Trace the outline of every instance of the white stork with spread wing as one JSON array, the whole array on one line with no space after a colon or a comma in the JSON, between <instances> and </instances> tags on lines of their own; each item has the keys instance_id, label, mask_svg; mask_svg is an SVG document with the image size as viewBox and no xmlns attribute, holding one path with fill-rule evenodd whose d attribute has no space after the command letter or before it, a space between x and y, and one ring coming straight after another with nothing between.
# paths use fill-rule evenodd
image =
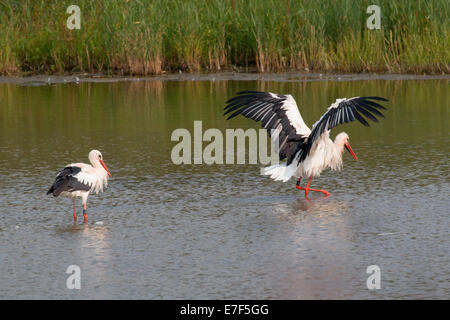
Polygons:
<instances>
[{"instance_id":1,"label":"white stork with spread wing","mask_svg":"<svg viewBox=\"0 0 450 320\"><path fill-rule=\"evenodd\" d=\"M312 177L317 177L325 169L338 170L342 169L342 156L345 147L357 162L357 157L350 146L348 133L343 132L339 133L333 142L329 136L330 130L340 124L356 120L366 126L370 125L363 116L378 123L376 116L384 117L379 109L387 109L374 101L388 101L387 99L375 96L346 98L338 99L332 104L321 118L313 125L312 130L306 125L301 116L296 103L291 95L284 95L267 92L249 91L243 91L227 101L224 115L230 114L227 120L241 114L262 124L274 141L278 142L280 160L286 159L286 162L264 168L264 174L269 175L272 179L286 182L292 177L298 178L296 188L305 191L305 198L312 191L323 192L326 197L330 195L329 191L309 188ZM310 177L305 188L300 186L301 177ZM271 134L278 131L278 139Z\"/></svg>"}]
</instances>

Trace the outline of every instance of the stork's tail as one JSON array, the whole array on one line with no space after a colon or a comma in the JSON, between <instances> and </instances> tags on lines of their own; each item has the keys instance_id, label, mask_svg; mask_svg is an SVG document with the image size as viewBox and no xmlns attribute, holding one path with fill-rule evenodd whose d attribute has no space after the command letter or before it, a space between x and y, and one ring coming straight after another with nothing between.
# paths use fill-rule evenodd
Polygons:
<instances>
[{"instance_id":1,"label":"stork's tail","mask_svg":"<svg viewBox=\"0 0 450 320\"><path fill-rule=\"evenodd\" d=\"M263 174L266 175L270 175L271 178L277 181L281 181L285 182L289 180L294 174L296 170L296 169L295 165L291 164L292 165L287 166L285 162L281 164L274 165L267 167L263 168Z\"/></svg>"}]
</instances>

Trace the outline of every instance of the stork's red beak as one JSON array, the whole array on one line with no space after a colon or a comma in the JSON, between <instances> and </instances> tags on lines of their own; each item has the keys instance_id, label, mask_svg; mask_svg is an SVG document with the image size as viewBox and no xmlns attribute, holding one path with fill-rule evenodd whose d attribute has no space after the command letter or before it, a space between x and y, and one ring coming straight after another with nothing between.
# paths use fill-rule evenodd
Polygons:
<instances>
[{"instance_id":1,"label":"stork's red beak","mask_svg":"<svg viewBox=\"0 0 450 320\"><path fill-rule=\"evenodd\" d=\"M350 146L348 142L346 143L345 144L346 149L347 149L354 159L356 161L358 161L358 159L356 155Z\"/></svg>"},{"instance_id":2,"label":"stork's red beak","mask_svg":"<svg viewBox=\"0 0 450 320\"><path fill-rule=\"evenodd\" d=\"M106 165L103 160L100 160L100 163L106 171L109 176L112 177L112 176L109 171Z\"/></svg>"}]
</instances>

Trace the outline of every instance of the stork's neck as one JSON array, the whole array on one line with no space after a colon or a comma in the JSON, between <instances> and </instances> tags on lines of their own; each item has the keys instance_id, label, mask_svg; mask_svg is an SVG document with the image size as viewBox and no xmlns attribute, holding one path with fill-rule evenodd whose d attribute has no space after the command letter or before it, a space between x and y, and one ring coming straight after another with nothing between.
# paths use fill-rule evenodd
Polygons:
<instances>
[{"instance_id":1,"label":"stork's neck","mask_svg":"<svg viewBox=\"0 0 450 320\"><path fill-rule=\"evenodd\" d=\"M93 158L89 157L89 160L91 164L94 168L99 168L101 167L100 163L97 158Z\"/></svg>"},{"instance_id":2,"label":"stork's neck","mask_svg":"<svg viewBox=\"0 0 450 320\"><path fill-rule=\"evenodd\" d=\"M100 163L101 162L97 159L94 159L91 163L96 172L98 177L101 178L106 184L108 174L107 173L107 172Z\"/></svg>"},{"instance_id":3,"label":"stork's neck","mask_svg":"<svg viewBox=\"0 0 450 320\"><path fill-rule=\"evenodd\" d=\"M100 161L96 158L91 159L90 157L89 161L90 159L91 164L96 170L106 174L106 171L105 170L100 163Z\"/></svg>"},{"instance_id":4,"label":"stork's neck","mask_svg":"<svg viewBox=\"0 0 450 320\"><path fill-rule=\"evenodd\" d=\"M91 162L92 166L97 169L101 169L104 170L99 161L93 161L95 162Z\"/></svg>"},{"instance_id":5,"label":"stork's neck","mask_svg":"<svg viewBox=\"0 0 450 320\"><path fill-rule=\"evenodd\" d=\"M342 155L344 151L345 144L344 141L336 139L335 139L334 143L334 147L337 154L338 153L342 158Z\"/></svg>"},{"instance_id":6,"label":"stork's neck","mask_svg":"<svg viewBox=\"0 0 450 320\"><path fill-rule=\"evenodd\" d=\"M334 144L335 149L339 152L339 153L341 156L344 150L345 144L348 140L348 136L345 132L341 132L335 137Z\"/></svg>"},{"instance_id":7,"label":"stork's neck","mask_svg":"<svg viewBox=\"0 0 450 320\"><path fill-rule=\"evenodd\" d=\"M339 170L342 166L342 162L344 147L344 141L341 139L336 138L332 145L332 151L330 155L329 156L329 160L328 164L332 170Z\"/></svg>"}]
</instances>

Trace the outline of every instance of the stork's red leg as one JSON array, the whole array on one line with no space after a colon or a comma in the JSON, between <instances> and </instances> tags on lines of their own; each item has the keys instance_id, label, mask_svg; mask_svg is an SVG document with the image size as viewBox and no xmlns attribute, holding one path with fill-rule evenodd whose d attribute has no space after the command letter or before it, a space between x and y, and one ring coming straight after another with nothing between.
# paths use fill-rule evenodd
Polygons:
<instances>
[{"instance_id":1,"label":"stork's red leg","mask_svg":"<svg viewBox=\"0 0 450 320\"><path fill-rule=\"evenodd\" d=\"M309 192L309 191L313 191L320 192L325 194L325 197L327 197L331 194L328 191L319 189L313 189L309 187L311 182L312 176L310 176L307 184L306 188L304 188L300 186L300 182L301 178L297 181L296 188L305 191L305 198L309 198L307 196Z\"/></svg>"},{"instance_id":2,"label":"stork's red leg","mask_svg":"<svg viewBox=\"0 0 450 320\"><path fill-rule=\"evenodd\" d=\"M311 182L312 176L310 176L305 190L305 197L306 199L310 189L309 187Z\"/></svg>"},{"instance_id":3,"label":"stork's red leg","mask_svg":"<svg viewBox=\"0 0 450 320\"><path fill-rule=\"evenodd\" d=\"M73 199L73 214L74 222L76 222L77 218L76 214L76 210L75 199Z\"/></svg>"},{"instance_id":4,"label":"stork's red leg","mask_svg":"<svg viewBox=\"0 0 450 320\"><path fill-rule=\"evenodd\" d=\"M87 221L87 215L86 202L84 202L83 212L84 220L85 224Z\"/></svg>"}]
</instances>

